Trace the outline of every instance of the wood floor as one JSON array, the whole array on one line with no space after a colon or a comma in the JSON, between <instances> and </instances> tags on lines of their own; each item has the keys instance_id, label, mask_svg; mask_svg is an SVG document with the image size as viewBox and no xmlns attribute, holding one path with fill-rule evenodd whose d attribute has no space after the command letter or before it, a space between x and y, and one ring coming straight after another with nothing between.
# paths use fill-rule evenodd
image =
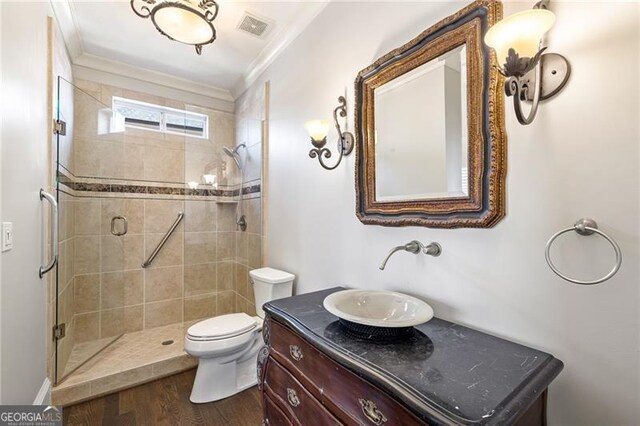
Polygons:
<instances>
[{"instance_id":1,"label":"wood floor","mask_svg":"<svg viewBox=\"0 0 640 426\"><path fill-rule=\"evenodd\" d=\"M260 426L262 421L262 410L260 394L256 386L232 397L212 403L204 404L191 404L189 397L196 369L193 369L179 374L69 407L64 408L63 413L64 425L194 425L229 426Z\"/></svg>"}]
</instances>

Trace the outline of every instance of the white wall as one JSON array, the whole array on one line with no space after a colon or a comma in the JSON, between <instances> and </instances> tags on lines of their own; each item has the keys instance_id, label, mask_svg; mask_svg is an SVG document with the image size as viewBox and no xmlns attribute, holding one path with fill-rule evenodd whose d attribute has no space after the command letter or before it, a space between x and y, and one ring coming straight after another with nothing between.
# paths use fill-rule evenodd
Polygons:
<instances>
[{"instance_id":1,"label":"white wall","mask_svg":"<svg viewBox=\"0 0 640 426\"><path fill-rule=\"evenodd\" d=\"M47 2L4 2L0 3L2 20L1 29L2 106L1 161L1 217L3 221L12 221L14 226L14 250L2 254L0 318L1 322L0 363L2 404L31 404L46 377L46 340L49 336L46 324L46 280L39 280L37 271L43 257L43 211L38 195L39 188L47 186L48 158L47 148L49 125L47 115L47 17L50 8Z\"/></svg>"},{"instance_id":2,"label":"white wall","mask_svg":"<svg viewBox=\"0 0 640 426\"><path fill-rule=\"evenodd\" d=\"M565 369L551 387L549 407L551 425L634 425L640 417L639 368L639 205L638 4L611 2L551 2L558 21L549 38L550 49L567 55L574 71L567 88L552 101L542 105L535 123L526 127L518 124L510 107L506 113L509 149L507 217L492 229L441 230L411 227L397 229L363 225L355 218L354 155L333 172L325 171L306 154L311 147L302 125L308 118L328 117L347 87L350 116L353 105L352 84L357 72L391 49L401 45L434 22L461 7L462 3L331 3L262 75L259 81L271 80L269 171L270 193L267 222L267 248L270 265L296 273L298 293L339 285L400 290L424 298L433 305L438 316L550 352L565 363ZM545 240L583 215L592 217L621 244L626 259L616 278L592 288L563 282L550 271L544 260ZM605 272L613 258L608 247L598 239L569 235L554 253L562 268L585 279ZM439 259L402 253L393 257L384 273L377 268L388 249L416 238L426 243L440 241L445 252ZM530 7L531 3L508 3L505 15Z\"/></svg>"},{"instance_id":3,"label":"white wall","mask_svg":"<svg viewBox=\"0 0 640 426\"><path fill-rule=\"evenodd\" d=\"M1 150L3 136L2 129L2 118L3 104L0 100L0 189L2 186L2 148ZM3 87L2 54L3 50L1 40L0 43L0 93L3 93ZM2 349L0 346L0 403L2 403L2 370ZM0 256L0 308L2 305L2 256ZM2 18L2 7L0 7L0 36L1 36L3 27ZM2 315L0 315L0 345L2 341ZM0 220L2 219L1 215L2 209L2 198L0 195Z\"/></svg>"}]
</instances>

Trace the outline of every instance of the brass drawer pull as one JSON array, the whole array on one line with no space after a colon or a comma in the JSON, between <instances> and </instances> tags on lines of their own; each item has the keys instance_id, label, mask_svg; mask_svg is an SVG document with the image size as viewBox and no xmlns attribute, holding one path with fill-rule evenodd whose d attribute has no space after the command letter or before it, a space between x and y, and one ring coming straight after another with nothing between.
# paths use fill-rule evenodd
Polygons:
<instances>
[{"instance_id":1,"label":"brass drawer pull","mask_svg":"<svg viewBox=\"0 0 640 426\"><path fill-rule=\"evenodd\" d=\"M289 403L292 407L296 407L300 405L300 400L295 390L290 388L287 388L287 398Z\"/></svg>"},{"instance_id":2,"label":"brass drawer pull","mask_svg":"<svg viewBox=\"0 0 640 426\"><path fill-rule=\"evenodd\" d=\"M289 347L289 351L291 356L294 360L299 361L303 358L303 354L302 351L299 346L295 345L290 345Z\"/></svg>"},{"instance_id":3,"label":"brass drawer pull","mask_svg":"<svg viewBox=\"0 0 640 426\"><path fill-rule=\"evenodd\" d=\"M373 401L361 399L358 399L363 413L373 424L377 425L381 425L387 422L387 418L378 409L376 405Z\"/></svg>"}]
</instances>

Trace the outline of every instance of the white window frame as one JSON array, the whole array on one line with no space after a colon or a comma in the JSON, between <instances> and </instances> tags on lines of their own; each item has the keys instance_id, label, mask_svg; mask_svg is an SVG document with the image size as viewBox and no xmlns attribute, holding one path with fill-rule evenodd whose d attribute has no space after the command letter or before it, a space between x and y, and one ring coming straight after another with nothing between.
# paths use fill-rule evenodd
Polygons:
<instances>
[{"instance_id":1,"label":"white window frame","mask_svg":"<svg viewBox=\"0 0 640 426\"><path fill-rule=\"evenodd\" d=\"M159 133L165 133L178 135L182 135L188 137L202 139L208 139L209 117L205 114L187 111L169 107L162 106L150 103L121 97L113 96L112 101L112 108L114 119L118 116L116 105L119 103L127 105L137 105L144 108L154 110L160 113L160 118L159 129L154 129L125 122L125 127L127 127ZM187 118L192 117L196 119L200 119L204 120L203 135L196 135L172 130L167 127L166 119L165 117L168 112L175 115L183 115Z\"/></svg>"}]
</instances>

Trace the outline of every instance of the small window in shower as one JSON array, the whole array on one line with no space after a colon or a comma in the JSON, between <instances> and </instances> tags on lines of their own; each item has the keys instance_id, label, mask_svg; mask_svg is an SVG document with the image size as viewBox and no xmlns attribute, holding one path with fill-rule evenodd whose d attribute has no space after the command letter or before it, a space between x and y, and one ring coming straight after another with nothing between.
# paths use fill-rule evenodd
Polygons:
<instances>
[{"instance_id":1,"label":"small window in shower","mask_svg":"<svg viewBox=\"0 0 640 426\"><path fill-rule=\"evenodd\" d=\"M147 130L166 133L187 135L192 137L203 138L208 138L208 117L205 115L133 100L117 97L113 97L113 108L114 114L124 118L124 125L128 127Z\"/></svg>"}]
</instances>

